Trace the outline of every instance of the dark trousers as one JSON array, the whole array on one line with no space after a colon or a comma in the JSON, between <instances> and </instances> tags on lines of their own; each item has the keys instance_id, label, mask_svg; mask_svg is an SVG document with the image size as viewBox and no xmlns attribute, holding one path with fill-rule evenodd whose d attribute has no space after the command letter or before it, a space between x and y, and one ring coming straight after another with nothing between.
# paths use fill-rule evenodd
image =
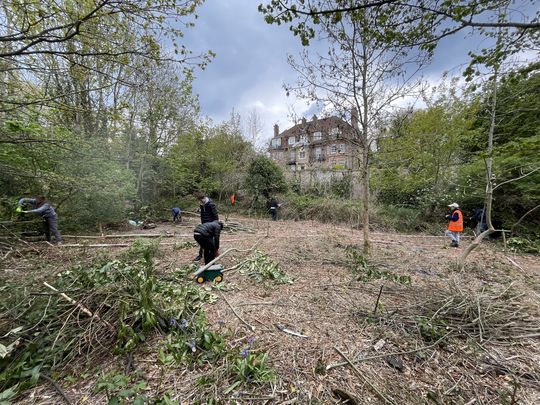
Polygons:
<instances>
[{"instance_id":1,"label":"dark trousers","mask_svg":"<svg viewBox=\"0 0 540 405\"><path fill-rule=\"evenodd\" d=\"M173 214L173 223L176 222L181 223L182 221L180 214Z\"/></svg>"},{"instance_id":2,"label":"dark trousers","mask_svg":"<svg viewBox=\"0 0 540 405\"><path fill-rule=\"evenodd\" d=\"M194 238L201 248L203 252L204 256L204 263L207 264L211 261L216 257L216 252L214 240L214 237L210 236L208 237L198 234L194 234Z\"/></svg>"},{"instance_id":3,"label":"dark trousers","mask_svg":"<svg viewBox=\"0 0 540 405\"><path fill-rule=\"evenodd\" d=\"M43 218L44 230L47 242L51 242L51 234L54 236L55 240L56 244L57 243L61 242L61 236L57 226L57 217L50 217L46 218Z\"/></svg>"},{"instance_id":4,"label":"dark trousers","mask_svg":"<svg viewBox=\"0 0 540 405\"><path fill-rule=\"evenodd\" d=\"M272 217L272 220L275 221L277 220L277 208L275 209L270 209Z\"/></svg>"}]
</instances>

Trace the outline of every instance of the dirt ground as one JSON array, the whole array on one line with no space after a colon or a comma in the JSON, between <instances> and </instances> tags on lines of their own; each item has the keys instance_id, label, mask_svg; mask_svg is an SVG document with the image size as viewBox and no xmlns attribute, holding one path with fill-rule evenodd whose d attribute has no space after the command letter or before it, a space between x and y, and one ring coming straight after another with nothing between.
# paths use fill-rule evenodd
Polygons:
<instances>
[{"instance_id":1,"label":"dirt ground","mask_svg":"<svg viewBox=\"0 0 540 405\"><path fill-rule=\"evenodd\" d=\"M208 319L216 330L230 332L229 345L239 347L249 344L253 351L266 352L277 376L276 382L239 388L223 394L229 384L224 380L211 387L200 388L195 381L211 369L165 368L157 363L156 353L162 338L157 336L135 355L135 364L145 375L151 393L170 392L173 399L187 405L214 396L224 398L221 403L312 404L350 403L365 404L535 404L540 403L540 336L539 331L540 257L503 252L500 246L488 242L472 253L464 271L459 272L453 264L470 240L465 240L460 248L451 248L445 238L422 235L400 235L389 233L373 233L369 265L381 271L410 277L411 284L401 284L385 279L362 281L352 272L347 247L362 246L362 232L345 227L308 221L272 221L235 217L227 220L238 222L256 231L221 235L221 252L230 247L248 249L254 246L269 255L293 280L292 284L259 283L238 271L227 272L217 291L209 282L199 288L211 288L219 300L206 306ZM468 330L459 330L459 319L447 327L443 339L426 340L415 317L432 301L450 304L457 301L450 294L462 297L493 297L478 304L480 331L480 339ZM183 225L162 223L149 230L130 230L125 233L166 233L175 237L164 238L161 249L163 254L155 260L160 274L165 275L190 262L197 253L197 248L184 250L174 249L174 244L189 240L197 219L188 217ZM80 248L72 245L83 241L66 237L64 246L55 248L34 244L44 268L53 263L60 272L82 259L89 260L104 252L114 255L123 250L122 246ZM95 378L91 375L74 384L60 380L59 384L73 404L106 403L103 397L94 393ZM35 259L13 258L4 258L2 278L21 277L27 271L39 272ZM61 403L62 399L50 385L43 384L30 391L21 403L38 404ZM500 314L508 316L508 321L491 334L487 325L491 309L506 304L510 290L518 310L502 308ZM221 261L227 269L250 254L235 251ZM88 244L121 244L131 239L119 239L84 240ZM106 369L122 359L104 359L101 368Z\"/></svg>"}]
</instances>

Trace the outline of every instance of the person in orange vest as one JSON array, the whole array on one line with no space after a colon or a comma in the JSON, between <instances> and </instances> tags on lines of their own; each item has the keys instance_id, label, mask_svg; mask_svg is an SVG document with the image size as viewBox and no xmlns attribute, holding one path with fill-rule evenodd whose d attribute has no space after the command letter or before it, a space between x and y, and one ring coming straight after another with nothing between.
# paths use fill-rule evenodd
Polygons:
<instances>
[{"instance_id":1,"label":"person in orange vest","mask_svg":"<svg viewBox=\"0 0 540 405\"><path fill-rule=\"evenodd\" d=\"M463 231L463 216L458 204L457 203L453 203L447 206L452 210L450 214L445 216L449 221L448 230L447 228L446 234L451 238L451 247L458 247L461 239L461 234Z\"/></svg>"}]
</instances>

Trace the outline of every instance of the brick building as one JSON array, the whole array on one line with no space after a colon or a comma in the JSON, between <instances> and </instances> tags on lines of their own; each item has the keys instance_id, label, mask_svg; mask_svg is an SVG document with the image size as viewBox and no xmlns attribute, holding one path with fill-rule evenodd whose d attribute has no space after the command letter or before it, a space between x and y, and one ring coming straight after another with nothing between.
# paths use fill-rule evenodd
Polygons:
<instances>
[{"instance_id":1,"label":"brick building","mask_svg":"<svg viewBox=\"0 0 540 405\"><path fill-rule=\"evenodd\" d=\"M354 128L358 128L357 114L353 111L351 124L335 116L319 119L315 115L310 122L303 118L302 122L280 133L278 125L274 125L274 135L270 142L269 149L271 159L284 168L286 172L294 172L308 170L320 172L327 171L350 171L356 169L358 154L358 150L353 141L355 134Z\"/></svg>"}]
</instances>

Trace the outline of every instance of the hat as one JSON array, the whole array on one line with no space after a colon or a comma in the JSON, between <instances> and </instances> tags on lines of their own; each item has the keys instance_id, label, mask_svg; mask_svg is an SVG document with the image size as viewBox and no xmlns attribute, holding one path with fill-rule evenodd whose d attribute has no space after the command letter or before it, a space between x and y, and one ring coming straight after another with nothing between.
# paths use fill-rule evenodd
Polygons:
<instances>
[{"instance_id":1,"label":"hat","mask_svg":"<svg viewBox=\"0 0 540 405\"><path fill-rule=\"evenodd\" d=\"M457 203L453 203L449 205L448 206L448 207L453 208L459 208L459 205Z\"/></svg>"}]
</instances>

